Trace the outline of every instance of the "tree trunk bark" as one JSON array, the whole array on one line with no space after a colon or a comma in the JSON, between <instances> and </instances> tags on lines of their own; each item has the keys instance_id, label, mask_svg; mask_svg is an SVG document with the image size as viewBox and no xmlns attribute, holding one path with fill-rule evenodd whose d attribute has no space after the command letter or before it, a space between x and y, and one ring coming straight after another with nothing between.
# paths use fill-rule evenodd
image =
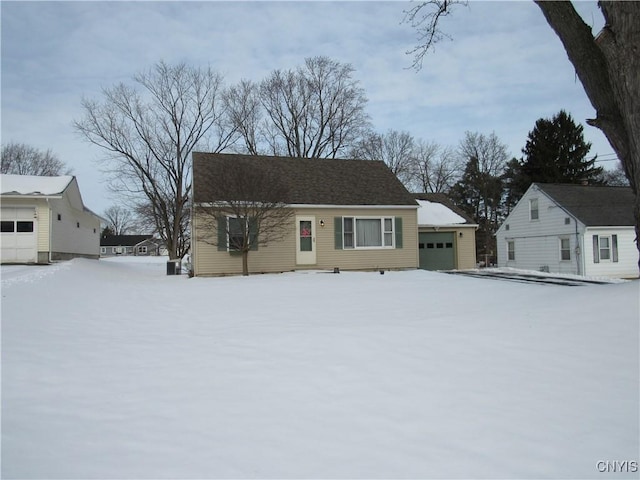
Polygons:
<instances>
[{"instance_id":1,"label":"tree trunk bark","mask_svg":"<svg viewBox=\"0 0 640 480\"><path fill-rule=\"evenodd\" d=\"M602 31L594 38L589 26L585 24L570 2L535 0L549 24L559 37L592 105L596 111L596 119L586 120L589 125L599 128L605 135L621 162L635 196L633 213L635 221L636 243L640 255L640 1L603 1L599 3L606 22Z\"/></svg>"},{"instance_id":2,"label":"tree trunk bark","mask_svg":"<svg viewBox=\"0 0 640 480\"><path fill-rule=\"evenodd\" d=\"M247 250L243 250L242 253L242 274L243 276L247 276L249 275L248 266L248 257L249 251Z\"/></svg>"}]
</instances>

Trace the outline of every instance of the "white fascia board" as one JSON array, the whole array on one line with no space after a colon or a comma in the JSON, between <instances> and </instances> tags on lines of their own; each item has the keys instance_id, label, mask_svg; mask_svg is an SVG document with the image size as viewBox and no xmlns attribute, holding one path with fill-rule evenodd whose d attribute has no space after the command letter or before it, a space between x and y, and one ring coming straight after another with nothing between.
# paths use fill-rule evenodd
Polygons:
<instances>
[{"instance_id":1,"label":"white fascia board","mask_svg":"<svg viewBox=\"0 0 640 480\"><path fill-rule=\"evenodd\" d=\"M52 199L61 199L64 197L61 195L51 195L29 194L1 194L0 198L5 199L43 199L47 200Z\"/></svg>"}]
</instances>

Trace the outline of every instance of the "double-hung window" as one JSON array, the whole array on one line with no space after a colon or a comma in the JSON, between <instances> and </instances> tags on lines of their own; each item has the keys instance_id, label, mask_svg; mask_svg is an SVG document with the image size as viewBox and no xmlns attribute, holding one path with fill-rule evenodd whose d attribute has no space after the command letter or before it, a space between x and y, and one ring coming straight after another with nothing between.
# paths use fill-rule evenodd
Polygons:
<instances>
[{"instance_id":1,"label":"double-hung window","mask_svg":"<svg viewBox=\"0 0 640 480\"><path fill-rule=\"evenodd\" d=\"M560 260L563 261L567 261L571 260L571 256L570 239L568 238L560 238Z\"/></svg>"},{"instance_id":2,"label":"double-hung window","mask_svg":"<svg viewBox=\"0 0 640 480\"><path fill-rule=\"evenodd\" d=\"M530 211L530 219L531 221L540 219L539 218L539 213L538 200L539 199L535 198L529 201Z\"/></svg>"},{"instance_id":3,"label":"double-hung window","mask_svg":"<svg viewBox=\"0 0 640 480\"><path fill-rule=\"evenodd\" d=\"M507 243L507 259L510 261L515 261L515 241L513 240L508 240Z\"/></svg>"},{"instance_id":4,"label":"double-hung window","mask_svg":"<svg viewBox=\"0 0 640 480\"><path fill-rule=\"evenodd\" d=\"M394 224L394 218L390 217L342 217L343 249L357 248L394 248L394 239L395 235Z\"/></svg>"},{"instance_id":5,"label":"double-hung window","mask_svg":"<svg viewBox=\"0 0 640 480\"><path fill-rule=\"evenodd\" d=\"M245 219L234 217L228 217L228 251L241 251L244 243L246 223Z\"/></svg>"},{"instance_id":6,"label":"double-hung window","mask_svg":"<svg viewBox=\"0 0 640 480\"><path fill-rule=\"evenodd\" d=\"M617 235L593 235L593 259L594 263L600 263L601 261L610 262L618 262L618 248Z\"/></svg>"},{"instance_id":7,"label":"double-hung window","mask_svg":"<svg viewBox=\"0 0 640 480\"><path fill-rule=\"evenodd\" d=\"M217 247L219 251L240 252L246 247L245 242L246 242L250 250L257 250L258 246L258 229L257 222L252 218L229 216L218 216L217 237Z\"/></svg>"}]
</instances>

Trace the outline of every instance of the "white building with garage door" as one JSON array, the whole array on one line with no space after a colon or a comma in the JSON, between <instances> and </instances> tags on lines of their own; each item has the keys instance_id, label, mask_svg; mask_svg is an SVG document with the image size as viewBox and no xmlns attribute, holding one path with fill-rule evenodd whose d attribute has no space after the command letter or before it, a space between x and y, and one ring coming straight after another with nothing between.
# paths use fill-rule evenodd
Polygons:
<instances>
[{"instance_id":1,"label":"white building with garage door","mask_svg":"<svg viewBox=\"0 0 640 480\"><path fill-rule=\"evenodd\" d=\"M58 176L50 177L2 174L0 178L1 195L0 200L0 219L1 223L0 242L2 263L45 263L77 257L98 258L100 241L100 217L84 206L76 178L72 176Z\"/></svg>"}]
</instances>

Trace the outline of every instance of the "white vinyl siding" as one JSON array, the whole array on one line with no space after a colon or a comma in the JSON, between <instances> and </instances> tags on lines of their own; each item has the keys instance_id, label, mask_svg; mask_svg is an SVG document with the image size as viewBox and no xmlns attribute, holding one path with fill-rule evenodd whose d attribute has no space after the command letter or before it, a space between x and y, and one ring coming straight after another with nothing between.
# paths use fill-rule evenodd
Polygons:
<instances>
[{"instance_id":1,"label":"white vinyl siding","mask_svg":"<svg viewBox=\"0 0 640 480\"><path fill-rule=\"evenodd\" d=\"M585 233L584 249L585 249L586 274L593 276L609 276L621 278L638 278L638 252L635 242L635 231L633 227L589 227ZM597 238L597 246L593 239Z\"/></svg>"},{"instance_id":2,"label":"white vinyl siding","mask_svg":"<svg viewBox=\"0 0 640 480\"><path fill-rule=\"evenodd\" d=\"M566 224L567 213L544 194L540 191L530 188L514 208L496 234L498 258L498 266L503 267L507 266L521 269L538 271L543 270L560 273L578 273L578 259L573 256L569 261L561 260L559 238L569 239L569 251L575 251L577 245L576 234L576 228L583 229L582 224L576 225L575 219L571 217L570 222ZM515 241L516 245L515 260L508 260L508 251L507 240ZM532 220L532 210L538 212L538 220ZM508 223L509 231L505 230Z\"/></svg>"}]
</instances>

